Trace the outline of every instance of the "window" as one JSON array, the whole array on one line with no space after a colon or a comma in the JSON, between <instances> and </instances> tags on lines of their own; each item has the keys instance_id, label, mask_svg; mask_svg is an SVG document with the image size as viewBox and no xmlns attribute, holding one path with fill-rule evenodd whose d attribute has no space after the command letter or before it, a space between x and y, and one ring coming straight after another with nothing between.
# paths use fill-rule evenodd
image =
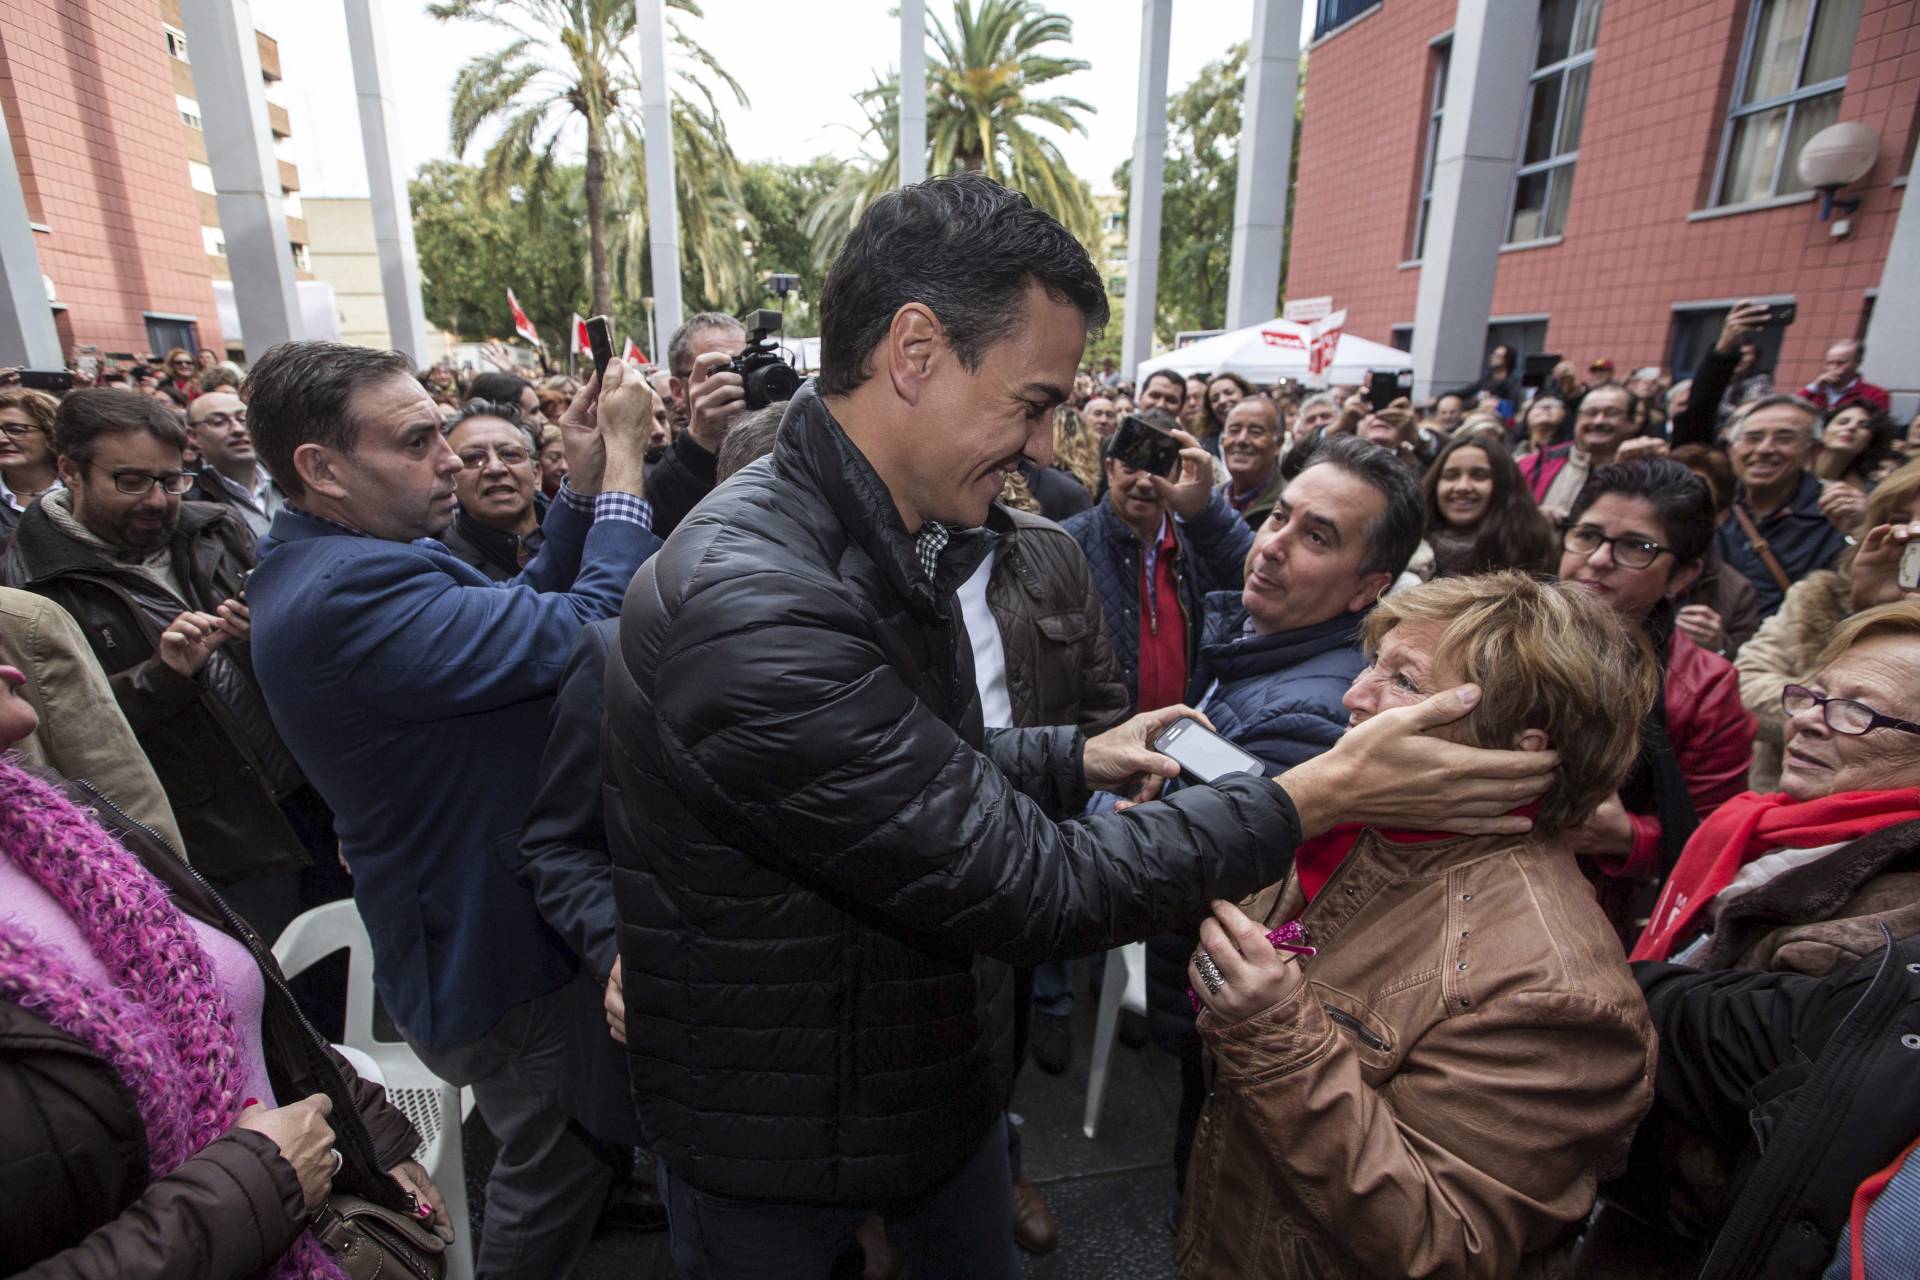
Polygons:
<instances>
[{"instance_id":1,"label":"window","mask_svg":"<svg viewBox=\"0 0 1920 1280\"><path fill-rule=\"evenodd\" d=\"M1536 67L1530 78L1520 162L1517 167L1507 243L1522 243L1563 235L1569 205L1603 0L1541 0Z\"/></svg>"},{"instance_id":2,"label":"window","mask_svg":"<svg viewBox=\"0 0 1920 1280\"><path fill-rule=\"evenodd\" d=\"M1390 344L1396 349L1406 352L1412 352L1414 328L1410 325L1396 325L1391 328Z\"/></svg>"},{"instance_id":3,"label":"window","mask_svg":"<svg viewBox=\"0 0 1920 1280\"><path fill-rule=\"evenodd\" d=\"M207 253L211 256L225 257L227 253L223 229L217 226L210 226L202 225L203 242Z\"/></svg>"},{"instance_id":4,"label":"window","mask_svg":"<svg viewBox=\"0 0 1920 1280\"><path fill-rule=\"evenodd\" d=\"M206 194L217 194L210 167L208 164L189 160L188 165L192 190Z\"/></svg>"},{"instance_id":5,"label":"window","mask_svg":"<svg viewBox=\"0 0 1920 1280\"><path fill-rule=\"evenodd\" d=\"M1433 45L1431 86L1426 126L1424 156L1420 195L1410 260L1420 260L1424 253L1424 241L1430 213L1435 164L1442 121L1450 61L1451 43L1449 38Z\"/></svg>"},{"instance_id":6,"label":"window","mask_svg":"<svg viewBox=\"0 0 1920 1280\"><path fill-rule=\"evenodd\" d=\"M1669 342L1667 364L1676 380L1692 378L1706 354L1718 339L1730 307L1724 303L1674 308ZM1775 370L1786 330L1784 326L1770 326L1752 332L1757 345L1756 369L1768 372ZM1770 297L1756 300L1772 303L1784 303L1794 299L1783 297Z\"/></svg>"},{"instance_id":7,"label":"window","mask_svg":"<svg viewBox=\"0 0 1920 1280\"><path fill-rule=\"evenodd\" d=\"M311 273L311 264L309 246L305 244L292 244L291 249L291 255L297 271Z\"/></svg>"},{"instance_id":8,"label":"window","mask_svg":"<svg viewBox=\"0 0 1920 1280\"><path fill-rule=\"evenodd\" d=\"M1122 209L1116 209L1106 214L1103 221L1103 231L1110 233L1123 233L1126 228L1126 211Z\"/></svg>"},{"instance_id":9,"label":"window","mask_svg":"<svg viewBox=\"0 0 1920 1280\"><path fill-rule=\"evenodd\" d=\"M1382 0L1317 0L1313 39L1317 40L1331 31L1352 21L1380 4Z\"/></svg>"},{"instance_id":10,"label":"window","mask_svg":"<svg viewBox=\"0 0 1920 1280\"><path fill-rule=\"evenodd\" d=\"M1489 321L1485 342L1485 355L1490 355L1495 346L1505 344L1515 352L1513 367L1518 374L1528 356L1546 351L1548 320L1544 316L1535 318L1497 319Z\"/></svg>"},{"instance_id":11,"label":"window","mask_svg":"<svg viewBox=\"0 0 1920 1280\"><path fill-rule=\"evenodd\" d=\"M1118 274L1109 276L1106 283L1108 295L1114 298L1124 298L1126 293L1127 276Z\"/></svg>"},{"instance_id":12,"label":"window","mask_svg":"<svg viewBox=\"0 0 1920 1280\"><path fill-rule=\"evenodd\" d=\"M196 101L183 95L176 94L176 105L181 118L184 125L195 130L203 130L203 124Z\"/></svg>"},{"instance_id":13,"label":"window","mask_svg":"<svg viewBox=\"0 0 1920 1280\"><path fill-rule=\"evenodd\" d=\"M1716 176L1714 205L1738 205L1807 190L1797 174L1797 156L1807 140L1837 120L1861 9L1861 0L1753 0Z\"/></svg>"},{"instance_id":14,"label":"window","mask_svg":"<svg viewBox=\"0 0 1920 1280\"><path fill-rule=\"evenodd\" d=\"M167 49L170 56L182 62L189 62L186 33L176 28L163 25Z\"/></svg>"}]
</instances>

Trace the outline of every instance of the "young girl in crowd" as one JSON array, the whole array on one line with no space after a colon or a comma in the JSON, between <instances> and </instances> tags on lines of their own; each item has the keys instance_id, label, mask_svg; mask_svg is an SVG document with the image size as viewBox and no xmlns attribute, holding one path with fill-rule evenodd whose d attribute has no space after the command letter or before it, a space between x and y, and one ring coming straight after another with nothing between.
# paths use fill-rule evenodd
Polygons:
<instances>
[{"instance_id":1,"label":"young girl in crowd","mask_svg":"<svg viewBox=\"0 0 1920 1280\"><path fill-rule=\"evenodd\" d=\"M1435 554L1435 577L1460 576L1513 568L1533 574L1547 574L1557 565L1552 531L1531 498L1505 447L1476 433L1449 442L1426 473L1424 484L1427 508L1426 540Z\"/></svg>"}]
</instances>

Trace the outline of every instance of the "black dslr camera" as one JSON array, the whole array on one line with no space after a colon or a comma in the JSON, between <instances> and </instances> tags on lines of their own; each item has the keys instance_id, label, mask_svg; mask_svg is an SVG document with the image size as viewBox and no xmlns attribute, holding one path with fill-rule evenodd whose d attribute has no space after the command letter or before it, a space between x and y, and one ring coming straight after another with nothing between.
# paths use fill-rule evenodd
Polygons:
<instances>
[{"instance_id":1,"label":"black dslr camera","mask_svg":"<svg viewBox=\"0 0 1920 1280\"><path fill-rule=\"evenodd\" d=\"M777 401L790 399L799 388L801 377L779 354L779 344L768 335L780 330L783 323L783 313L769 309L761 309L749 313L741 319L750 334L750 343L723 370L741 376L745 389L745 402L748 410L757 410Z\"/></svg>"}]
</instances>

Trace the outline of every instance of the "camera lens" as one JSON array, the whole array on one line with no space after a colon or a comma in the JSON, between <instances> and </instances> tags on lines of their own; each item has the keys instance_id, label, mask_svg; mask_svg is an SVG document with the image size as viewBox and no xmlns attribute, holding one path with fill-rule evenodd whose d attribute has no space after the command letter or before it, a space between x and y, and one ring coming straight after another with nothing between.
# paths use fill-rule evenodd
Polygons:
<instances>
[{"instance_id":1,"label":"camera lens","mask_svg":"<svg viewBox=\"0 0 1920 1280\"><path fill-rule=\"evenodd\" d=\"M751 409L758 409L778 401L790 399L800 387L800 377L792 367L776 359L749 372L744 379L747 405Z\"/></svg>"}]
</instances>

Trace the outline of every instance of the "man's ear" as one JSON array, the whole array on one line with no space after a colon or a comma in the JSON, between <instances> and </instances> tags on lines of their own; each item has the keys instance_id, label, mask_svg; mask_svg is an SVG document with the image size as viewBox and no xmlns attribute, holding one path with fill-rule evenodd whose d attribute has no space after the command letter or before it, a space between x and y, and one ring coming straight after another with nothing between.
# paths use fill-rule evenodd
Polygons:
<instances>
[{"instance_id":1,"label":"man's ear","mask_svg":"<svg viewBox=\"0 0 1920 1280\"><path fill-rule=\"evenodd\" d=\"M83 475L85 468L84 464L63 456L56 459L56 472L62 484L70 490L84 485Z\"/></svg>"},{"instance_id":2,"label":"man's ear","mask_svg":"<svg viewBox=\"0 0 1920 1280\"><path fill-rule=\"evenodd\" d=\"M1394 575L1381 571L1363 576L1347 606L1347 613L1357 613L1371 607L1394 581Z\"/></svg>"},{"instance_id":3,"label":"man's ear","mask_svg":"<svg viewBox=\"0 0 1920 1280\"><path fill-rule=\"evenodd\" d=\"M908 302L895 313L882 345L881 356L896 394L909 405L917 405L931 378L938 352L943 343L943 327L932 311L922 303Z\"/></svg>"},{"instance_id":4,"label":"man's ear","mask_svg":"<svg viewBox=\"0 0 1920 1280\"><path fill-rule=\"evenodd\" d=\"M310 442L297 446L293 457L295 468L305 489L339 500L347 498L349 491L342 477L339 457L332 449Z\"/></svg>"},{"instance_id":5,"label":"man's ear","mask_svg":"<svg viewBox=\"0 0 1920 1280\"><path fill-rule=\"evenodd\" d=\"M1514 741L1513 749L1523 752L1534 753L1544 752L1551 749L1550 740L1544 731L1536 729L1528 729L1521 732Z\"/></svg>"}]
</instances>

